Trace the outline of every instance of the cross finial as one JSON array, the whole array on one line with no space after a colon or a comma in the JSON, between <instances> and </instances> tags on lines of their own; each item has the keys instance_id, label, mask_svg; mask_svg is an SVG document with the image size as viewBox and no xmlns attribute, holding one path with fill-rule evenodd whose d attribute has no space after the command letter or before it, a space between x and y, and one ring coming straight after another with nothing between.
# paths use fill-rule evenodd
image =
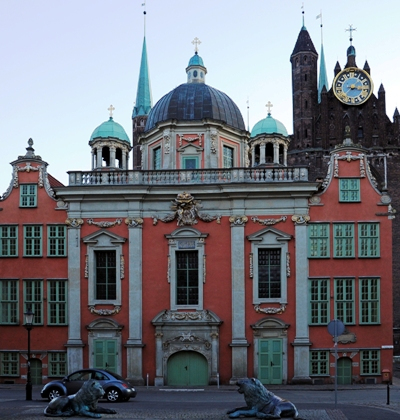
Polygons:
<instances>
[{"instance_id":1,"label":"cross finial","mask_svg":"<svg viewBox=\"0 0 400 420\"><path fill-rule=\"evenodd\" d=\"M273 106L273 105L269 100L268 103L264 106L266 106L268 111L268 115L271 115L271 109Z\"/></svg>"},{"instance_id":2,"label":"cross finial","mask_svg":"<svg viewBox=\"0 0 400 420\"><path fill-rule=\"evenodd\" d=\"M115 109L116 108L112 106L114 105L110 105L110 108L109 106L108 110L110 114L110 118L114 117L113 116L113 112Z\"/></svg>"},{"instance_id":3,"label":"cross finial","mask_svg":"<svg viewBox=\"0 0 400 420\"><path fill-rule=\"evenodd\" d=\"M358 30L355 28L354 29L352 24L349 24L349 29L345 29L345 31L349 31L350 33L350 45L352 45L352 39L353 41L352 35L353 31L354 31Z\"/></svg>"},{"instance_id":4,"label":"cross finial","mask_svg":"<svg viewBox=\"0 0 400 420\"><path fill-rule=\"evenodd\" d=\"M192 43L195 47L195 53L198 53L198 47L200 43L201 45L201 42L196 36L193 41L192 42Z\"/></svg>"}]
</instances>

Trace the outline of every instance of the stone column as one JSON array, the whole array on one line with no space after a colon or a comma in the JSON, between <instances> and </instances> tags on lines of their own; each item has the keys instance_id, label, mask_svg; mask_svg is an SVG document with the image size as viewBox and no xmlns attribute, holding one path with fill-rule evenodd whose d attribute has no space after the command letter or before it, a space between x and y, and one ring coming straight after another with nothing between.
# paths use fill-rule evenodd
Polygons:
<instances>
[{"instance_id":1,"label":"stone column","mask_svg":"<svg viewBox=\"0 0 400 420\"><path fill-rule=\"evenodd\" d=\"M255 148L253 145L251 148L251 160L252 158L251 166L254 167L255 165Z\"/></svg>"},{"instance_id":2,"label":"stone column","mask_svg":"<svg viewBox=\"0 0 400 420\"><path fill-rule=\"evenodd\" d=\"M293 343L294 351L294 376L291 383L311 383L311 379L309 375L309 346L311 345L309 337L308 318L308 270L307 247L307 227L306 223L309 219L309 216L298 216L296 215L291 218L295 223L295 227L296 249L295 253L296 275L296 335Z\"/></svg>"},{"instance_id":3,"label":"stone column","mask_svg":"<svg viewBox=\"0 0 400 420\"><path fill-rule=\"evenodd\" d=\"M284 145L283 152L283 163L286 167L287 165L287 145Z\"/></svg>"},{"instance_id":4,"label":"stone column","mask_svg":"<svg viewBox=\"0 0 400 420\"><path fill-rule=\"evenodd\" d=\"M115 167L115 162L116 150L115 146L110 146L109 150L110 154L110 161L109 166L113 168Z\"/></svg>"},{"instance_id":5,"label":"stone column","mask_svg":"<svg viewBox=\"0 0 400 420\"><path fill-rule=\"evenodd\" d=\"M125 221L128 225L129 235L129 336L125 346L127 349L127 376L132 383L136 385L144 385L144 381L142 369L142 351L143 347L142 336L142 228L143 220L140 218L129 218Z\"/></svg>"},{"instance_id":6,"label":"stone column","mask_svg":"<svg viewBox=\"0 0 400 420\"><path fill-rule=\"evenodd\" d=\"M66 345L67 349L68 368L68 373L78 370L83 368L83 349L84 345L81 336L81 301L80 250L80 228L83 223L83 219L67 219L66 223L69 226L67 230L68 242L68 340Z\"/></svg>"},{"instance_id":7,"label":"stone column","mask_svg":"<svg viewBox=\"0 0 400 420\"><path fill-rule=\"evenodd\" d=\"M101 168L102 166L102 147L98 146L97 149L97 155L96 164L96 168Z\"/></svg>"},{"instance_id":8,"label":"stone column","mask_svg":"<svg viewBox=\"0 0 400 420\"><path fill-rule=\"evenodd\" d=\"M122 156L121 169L125 170L127 169L126 166L126 154L127 154L126 150L122 150Z\"/></svg>"},{"instance_id":9,"label":"stone column","mask_svg":"<svg viewBox=\"0 0 400 420\"><path fill-rule=\"evenodd\" d=\"M235 215L230 217L231 227L231 260L232 282L232 341L230 345L232 348L232 376L230 380L230 384L235 384L237 380L248 376L247 363L247 348L249 345L245 336L245 258L244 251L245 225L248 217ZM235 204L234 208L238 208Z\"/></svg>"},{"instance_id":10,"label":"stone column","mask_svg":"<svg viewBox=\"0 0 400 420\"><path fill-rule=\"evenodd\" d=\"M261 164L265 163L266 159L266 147L265 143L262 143L260 146L260 164Z\"/></svg>"},{"instance_id":11,"label":"stone column","mask_svg":"<svg viewBox=\"0 0 400 420\"><path fill-rule=\"evenodd\" d=\"M273 160L275 164L279 164L279 145L278 143L274 143L273 146L273 151L274 155Z\"/></svg>"},{"instance_id":12,"label":"stone column","mask_svg":"<svg viewBox=\"0 0 400 420\"><path fill-rule=\"evenodd\" d=\"M93 147L91 151L92 159L92 172L95 169L96 165L96 160L95 155Z\"/></svg>"}]
</instances>

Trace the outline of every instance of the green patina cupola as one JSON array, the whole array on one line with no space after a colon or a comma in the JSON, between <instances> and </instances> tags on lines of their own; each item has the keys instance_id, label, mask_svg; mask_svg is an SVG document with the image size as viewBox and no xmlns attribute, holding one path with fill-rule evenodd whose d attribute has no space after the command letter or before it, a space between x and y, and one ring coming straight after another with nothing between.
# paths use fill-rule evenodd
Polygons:
<instances>
[{"instance_id":1,"label":"green patina cupola","mask_svg":"<svg viewBox=\"0 0 400 420\"><path fill-rule=\"evenodd\" d=\"M111 105L108 109L110 112L109 120L102 123L94 130L90 138L89 143L92 149L92 170L99 169L128 169L129 153L132 149L129 137L123 127L112 118L112 113L115 108Z\"/></svg>"},{"instance_id":2,"label":"green patina cupola","mask_svg":"<svg viewBox=\"0 0 400 420\"><path fill-rule=\"evenodd\" d=\"M267 165L274 165L287 166L287 152L290 141L287 130L283 123L271 116L271 110L272 104L269 102L267 103L268 113L267 117L256 123L251 132L249 143L251 154L251 158L252 166Z\"/></svg>"},{"instance_id":3,"label":"green patina cupola","mask_svg":"<svg viewBox=\"0 0 400 420\"><path fill-rule=\"evenodd\" d=\"M186 68L187 78L187 83L205 83L205 75L207 74L207 70L204 65L203 60L198 54L198 45L202 42L196 37L192 42L195 46L195 54L189 61L188 67Z\"/></svg>"}]
</instances>

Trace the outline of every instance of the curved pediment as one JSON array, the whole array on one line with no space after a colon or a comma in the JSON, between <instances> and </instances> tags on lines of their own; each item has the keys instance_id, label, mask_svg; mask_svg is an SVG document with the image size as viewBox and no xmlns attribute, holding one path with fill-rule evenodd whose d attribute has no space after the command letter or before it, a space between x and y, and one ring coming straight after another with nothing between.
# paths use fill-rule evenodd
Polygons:
<instances>
[{"instance_id":1,"label":"curved pediment","mask_svg":"<svg viewBox=\"0 0 400 420\"><path fill-rule=\"evenodd\" d=\"M152 323L153 325L174 324L193 324L216 325L220 325L222 322L218 316L213 312L209 310L189 311L183 312L179 311L167 310L163 310L153 318Z\"/></svg>"}]
</instances>

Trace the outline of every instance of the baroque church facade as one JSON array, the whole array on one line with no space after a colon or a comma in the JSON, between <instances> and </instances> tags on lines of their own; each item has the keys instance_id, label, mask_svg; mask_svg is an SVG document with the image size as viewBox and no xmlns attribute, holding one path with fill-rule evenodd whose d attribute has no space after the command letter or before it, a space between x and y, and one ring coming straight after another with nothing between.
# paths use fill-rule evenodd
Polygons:
<instances>
[{"instance_id":1,"label":"baroque church facade","mask_svg":"<svg viewBox=\"0 0 400 420\"><path fill-rule=\"evenodd\" d=\"M340 319L346 328L336 337L340 383L383 382L382 371L392 370L392 304L384 299L392 294L392 262L391 243L393 211L388 193L378 183L366 146L355 141L351 123L345 126L336 143L323 157L329 156L318 177L312 164L292 165L295 158L301 159L301 148L309 146L296 137L297 130L314 138L314 120L296 116L301 102L307 101L307 113L319 94L310 87L307 99L294 94L295 134L292 139L283 125L269 113L248 132L239 109L229 96L205 83L207 68L196 50L186 69L186 81L162 97L153 107L151 99L146 46L144 39L137 96L133 114L132 144L124 128L111 117L94 130L89 141L92 167L90 171L70 171L67 187L60 184L47 173L47 164L34 154L31 141L25 155L12 162L13 180L1 201L0 332L11 339L0 343L0 382L25 382L28 363L33 369L33 383L43 383L86 366L112 369L137 385L182 386L235 383L238 378L255 376L265 384L332 382L335 360L334 341L326 328L332 319ZM294 83L317 79L311 74L318 58L307 31L302 27L292 58ZM35 315L30 357L26 354L23 314L31 308ZM330 95L323 89L321 103Z\"/></svg>"}]
</instances>

